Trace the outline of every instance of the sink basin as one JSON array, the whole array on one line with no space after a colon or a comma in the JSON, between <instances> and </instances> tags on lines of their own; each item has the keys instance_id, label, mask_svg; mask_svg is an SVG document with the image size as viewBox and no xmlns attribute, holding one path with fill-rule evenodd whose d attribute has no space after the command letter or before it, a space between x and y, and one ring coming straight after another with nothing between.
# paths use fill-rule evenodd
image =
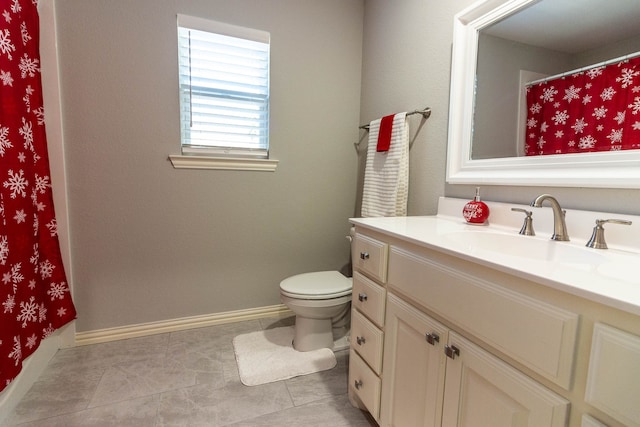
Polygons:
<instances>
[{"instance_id":1,"label":"sink basin","mask_svg":"<svg viewBox=\"0 0 640 427\"><path fill-rule=\"evenodd\" d=\"M639 284L640 280L638 277L637 268L638 259L630 256L621 258L623 259L610 262L606 262L598 266L596 272L601 276L628 283Z\"/></svg>"},{"instance_id":2,"label":"sink basin","mask_svg":"<svg viewBox=\"0 0 640 427\"><path fill-rule=\"evenodd\" d=\"M533 236L524 236L517 234L507 234L489 230L475 231L468 230L448 233L443 236L451 248L466 253L476 255L484 253L490 253L508 258L519 258L523 260L553 262L559 262L567 264L580 264L595 266L607 261L607 257L597 250L575 245L568 242L560 242Z\"/></svg>"}]
</instances>

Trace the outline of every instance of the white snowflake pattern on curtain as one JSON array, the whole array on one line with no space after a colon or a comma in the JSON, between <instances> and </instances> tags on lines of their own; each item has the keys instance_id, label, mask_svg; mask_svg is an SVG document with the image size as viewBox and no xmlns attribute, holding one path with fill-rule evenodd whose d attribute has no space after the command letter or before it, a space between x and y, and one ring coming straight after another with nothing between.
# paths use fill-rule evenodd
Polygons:
<instances>
[{"instance_id":1,"label":"white snowflake pattern on curtain","mask_svg":"<svg viewBox=\"0 0 640 427\"><path fill-rule=\"evenodd\" d=\"M607 65L594 67L584 71L535 84L527 88L527 105L528 109L525 152L529 156L536 155L559 154L640 149L640 56Z\"/></svg>"},{"instance_id":2,"label":"white snowflake pattern on curtain","mask_svg":"<svg viewBox=\"0 0 640 427\"><path fill-rule=\"evenodd\" d=\"M74 319L76 315L60 254L50 177L44 119L39 51L39 20L36 0L0 0L0 124L0 390L7 386L20 372L23 360L37 349L41 341L62 326Z\"/></svg>"}]
</instances>

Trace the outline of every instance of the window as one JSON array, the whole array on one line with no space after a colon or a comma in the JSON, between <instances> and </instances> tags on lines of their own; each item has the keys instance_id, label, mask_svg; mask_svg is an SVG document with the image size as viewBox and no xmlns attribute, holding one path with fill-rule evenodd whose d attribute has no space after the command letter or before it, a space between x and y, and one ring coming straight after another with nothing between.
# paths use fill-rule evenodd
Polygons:
<instances>
[{"instance_id":1,"label":"window","mask_svg":"<svg viewBox=\"0 0 640 427\"><path fill-rule=\"evenodd\" d=\"M178 14L179 87L180 104L181 146L183 154L222 157L267 159L269 150L269 33Z\"/></svg>"}]
</instances>

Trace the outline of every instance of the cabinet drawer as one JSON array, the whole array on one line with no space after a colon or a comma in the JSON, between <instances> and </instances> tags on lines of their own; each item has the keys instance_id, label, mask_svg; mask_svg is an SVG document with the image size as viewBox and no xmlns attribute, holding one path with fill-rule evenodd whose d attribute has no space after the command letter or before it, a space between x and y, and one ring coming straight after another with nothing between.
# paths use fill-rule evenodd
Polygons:
<instances>
[{"instance_id":1,"label":"cabinet drawer","mask_svg":"<svg viewBox=\"0 0 640 427\"><path fill-rule=\"evenodd\" d=\"M362 234L356 233L353 246L353 262L354 270L359 270L367 274L371 277L383 283L386 282L387 270L388 244L371 238Z\"/></svg>"},{"instance_id":2,"label":"cabinet drawer","mask_svg":"<svg viewBox=\"0 0 640 427\"><path fill-rule=\"evenodd\" d=\"M382 287L358 272L354 272L353 279L353 289L352 306L356 308L378 326L381 327L384 325L384 321L386 297L386 290Z\"/></svg>"},{"instance_id":3,"label":"cabinet drawer","mask_svg":"<svg viewBox=\"0 0 640 427\"><path fill-rule=\"evenodd\" d=\"M382 331L355 309L352 313L350 347L359 353L359 354L377 374L380 374L382 366L383 342L383 335Z\"/></svg>"},{"instance_id":4,"label":"cabinet drawer","mask_svg":"<svg viewBox=\"0 0 640 427\"><path fill-rule=\"evenodd\" d=\"M349 374L350 382L349 386L353 392L364 405L373 417L378 421L379 415L381 380L375 374L359 356L354 350L350 351Z\"/></svg>"},{"instance_id":5,"label":"cabinet drawer","mask_svg":"<svg viewBox=\"0 0 640 427\"><path fill-rule=\"evenodd\" d=\"M442 264L421 255L393 247L389 256L389 288L396 289L416 302L449 320L483 341L566 389L570 387L579 315L560 308L511 290L482 278L487 277L481 268L472 263ZM509 280L522 280L512 276Z\"/></svg>"}]
</instances>

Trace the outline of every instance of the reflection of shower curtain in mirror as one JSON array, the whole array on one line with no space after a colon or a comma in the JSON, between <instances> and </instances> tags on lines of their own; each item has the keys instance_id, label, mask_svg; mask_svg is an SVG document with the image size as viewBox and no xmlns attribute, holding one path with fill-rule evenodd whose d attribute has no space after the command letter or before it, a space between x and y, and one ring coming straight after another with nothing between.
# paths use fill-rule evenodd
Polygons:
<instances>
[{"instance_id":1,"label":"reflection of shower curtain in mirror","mask_svg":"<svg viewBox=\"0 0 640 427\"><path fill-rule=\"evenodd\" d=\"M527 89L526 155L539 155L640 149L640 56L607 65L596 67L573 74L531 85Z\"/></svg>"},{"instance_id":2,"label":"reflection of shower curtain in mirror","mask_svg":"<svg viewBox=\"0 0 640 427\"><path fill-rule=\"evenodd\" d=\"M42 339L75 318L76 314L72 301L59 249L50 178L44 122L39 55L39 20L35 1L0 0L0 97L0 349L0 390L4 389L20 372L23 360L37 349Z\"/></svg>"}]
</instances>

